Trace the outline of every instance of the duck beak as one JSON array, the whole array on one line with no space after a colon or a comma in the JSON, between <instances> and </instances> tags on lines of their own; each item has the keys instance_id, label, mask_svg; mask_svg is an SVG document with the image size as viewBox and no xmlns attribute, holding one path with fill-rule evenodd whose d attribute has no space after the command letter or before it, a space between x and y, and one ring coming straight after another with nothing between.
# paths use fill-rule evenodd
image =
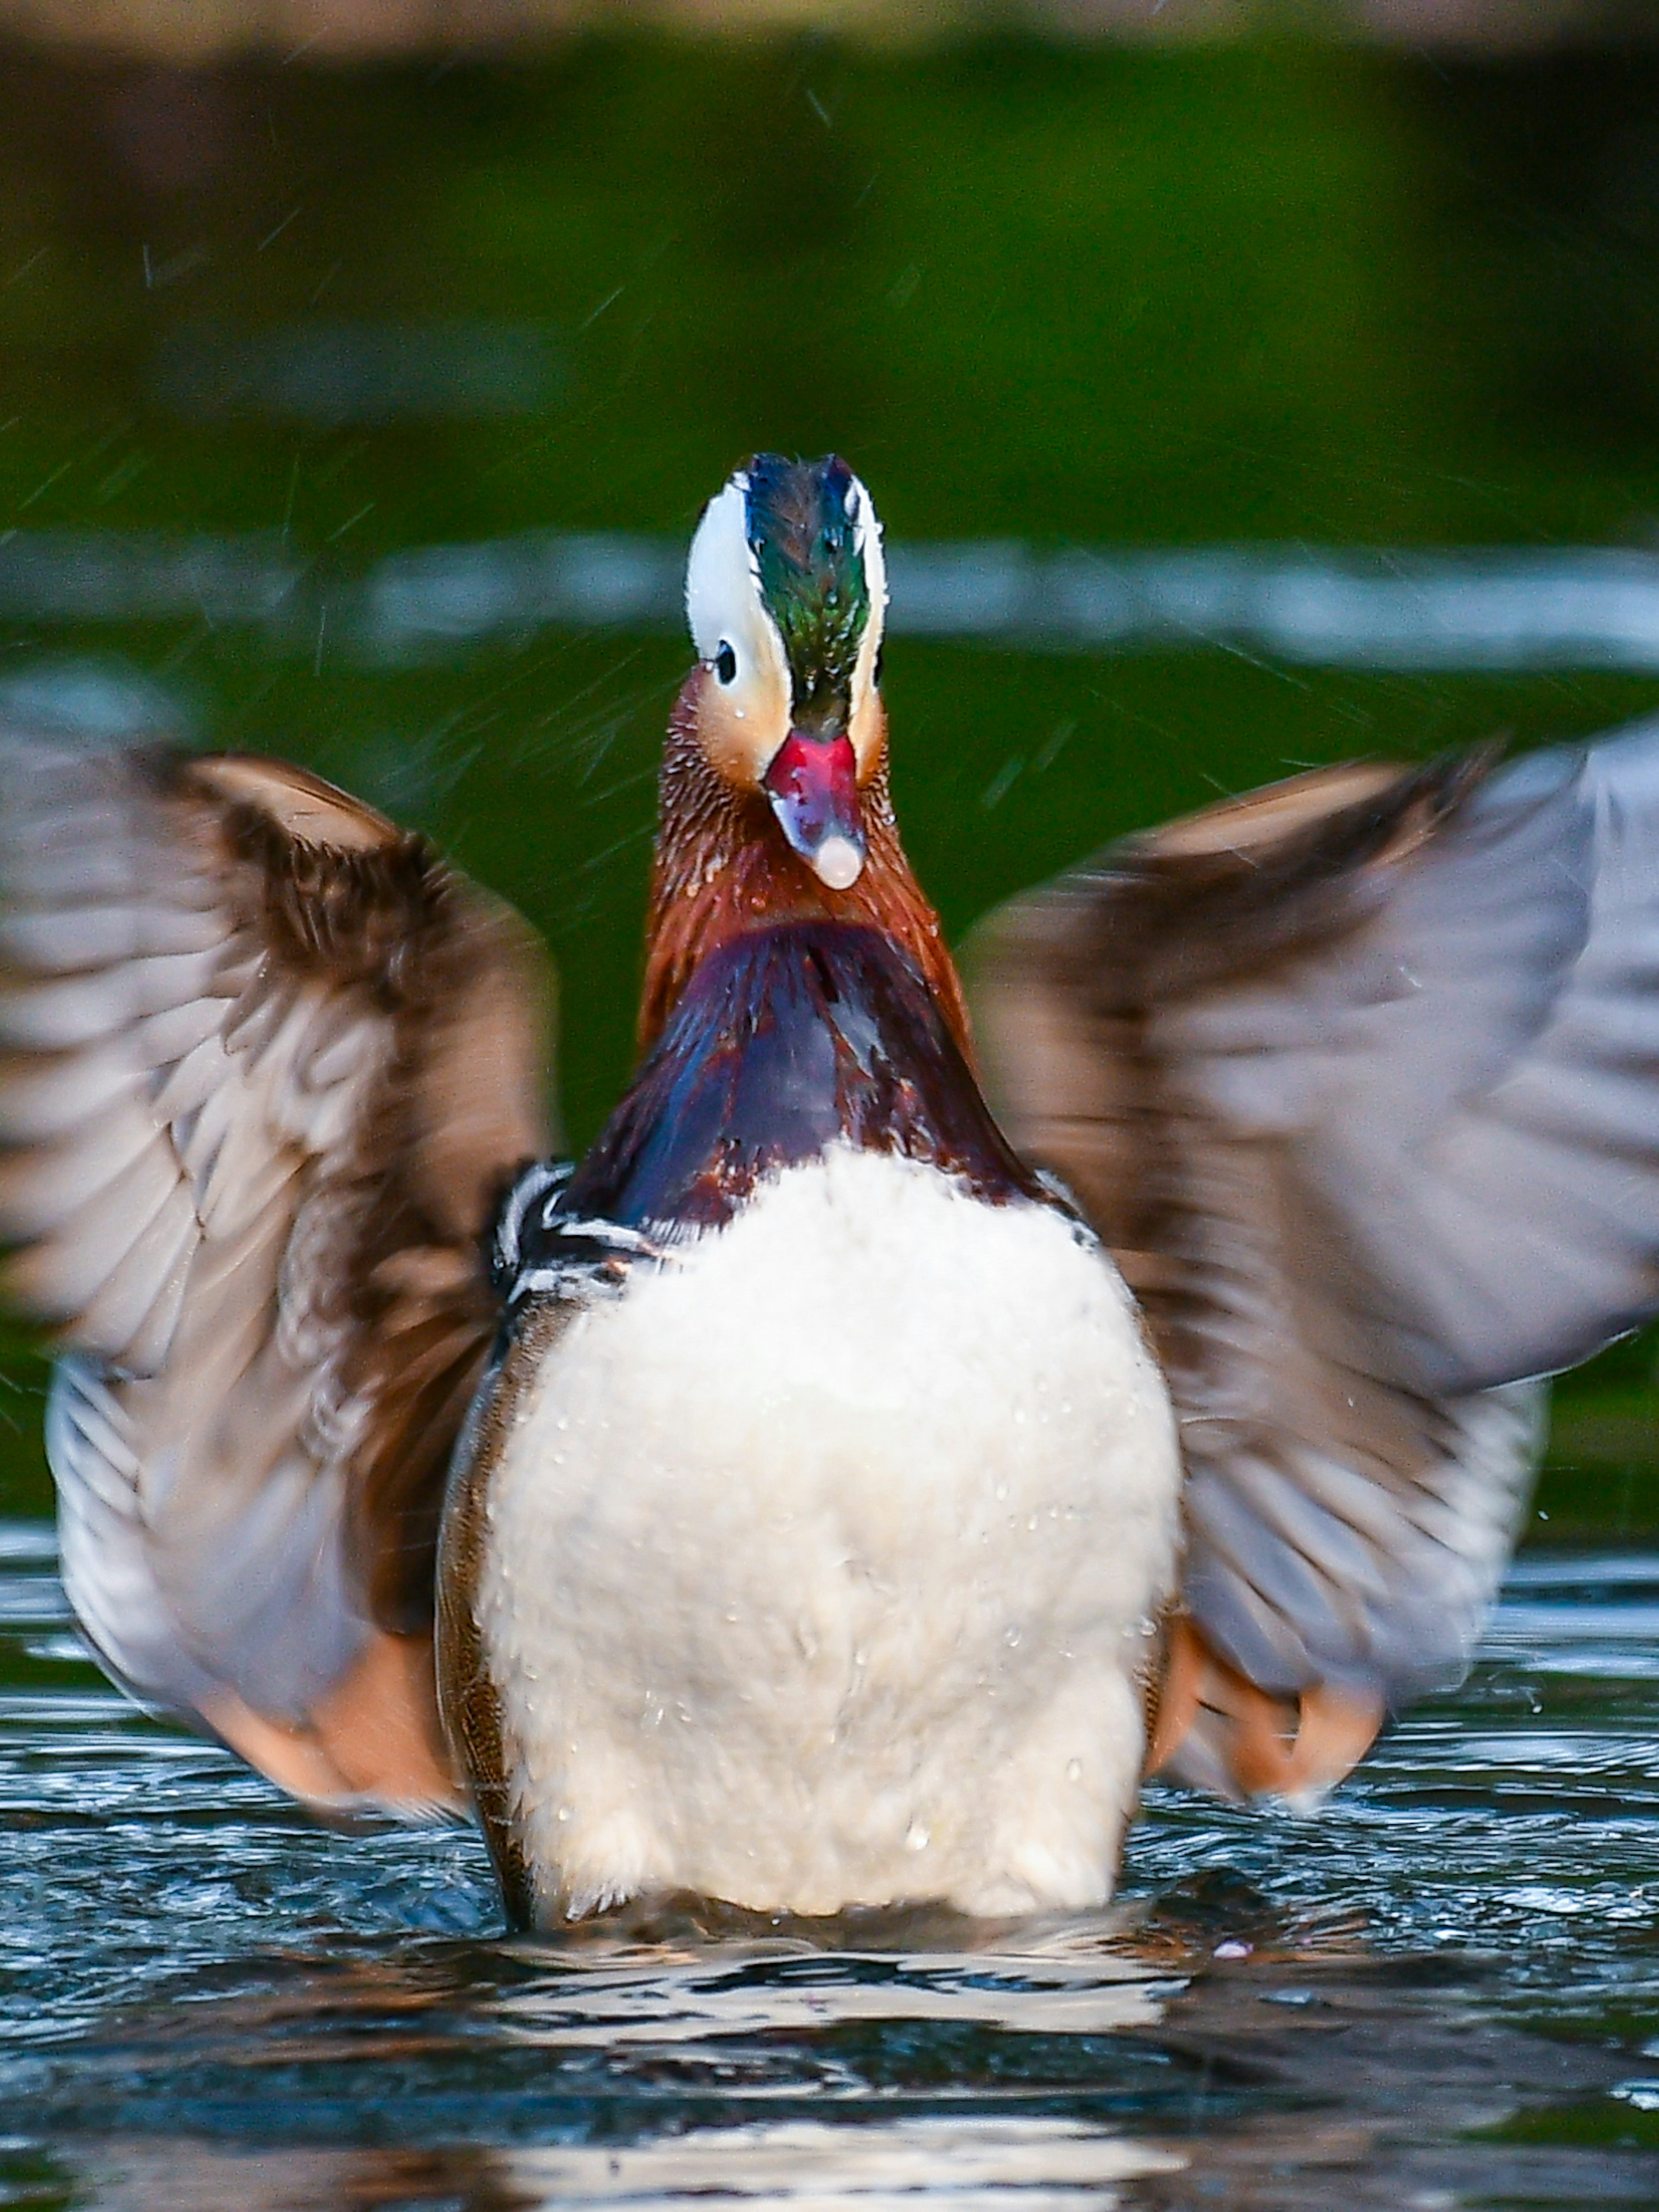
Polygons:
<instances>
[{"instance_id":1,"label":"duck beak","mask_svg":"<svg viewBox=\"0 0 1659 2212\"><path fill-rule=\"evenodd\" d=\"M862 872L866 848L858 795L856 759L851 738L844 733L818 738L792 730L763 776L763 787L787 841L827 887L837 890L849 890Z\"/></svg>"}]
</instances>

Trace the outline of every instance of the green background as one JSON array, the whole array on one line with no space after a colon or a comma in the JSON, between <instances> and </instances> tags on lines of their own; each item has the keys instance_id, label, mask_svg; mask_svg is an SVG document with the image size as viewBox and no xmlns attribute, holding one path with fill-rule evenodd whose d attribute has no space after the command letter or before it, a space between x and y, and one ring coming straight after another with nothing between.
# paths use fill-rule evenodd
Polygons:
<instances>
[{"instance_id":1,"label":"green background","mask_svg":"<svg viewBox=\"0 0 1659 2212\"><path fill-rule=\"evenodd\" d=\"M0 70L0 529L269 532L306 565L313 602L398 548L550 526L686 534L702 501L749 449L842 450L866 478L893 537L1103 544L1650 544L1659 513L1659 57L1634 49L1482 61L1281 44L1151 52L990 40L883 54L822 42L703 43L583 40L531 66L234 67L192 73L57 64L16 50ZM344 642L201 621L125 626L0 624L0 674L70 653L156 677L201 740L295 755L432 831L548 933L564 975L563 1095L572 1138L590 1137L628 1069L657 744L686 648L672 635L539 630L406 667L380 665ZM1231 653L1062 657L896 639L887 659L897 799L912 855L952 929L1115 833L1302 765L1366 752L1413 757L1498 732L1523 745L1659 708L1659 681L1575 673L1484 678L1315 672ZM169 362L322 323L518 326L547 365L540 396L516 414L338 422L180 406ZM1540 1534L1595 1540L1659 1529L1651 1464L1652 1347L1638 1339L1565 1390ZM0 1478L14 1510L43 1510L36 1359L12 1348Z\"/></svg>"}]
</instances>

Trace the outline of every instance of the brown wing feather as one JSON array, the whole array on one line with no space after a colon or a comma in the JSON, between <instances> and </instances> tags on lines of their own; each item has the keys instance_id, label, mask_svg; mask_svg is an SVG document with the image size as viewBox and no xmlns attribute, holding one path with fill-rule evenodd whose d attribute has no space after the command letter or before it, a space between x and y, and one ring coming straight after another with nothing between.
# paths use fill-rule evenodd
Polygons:
<instances>
[{"instance_id":1,"label":"brown wing feather","mask_svg":"<svg viewBox=\"0 0 1659 2212\"><path fill-rule=\"evenodd\" d=\"M436 1719L431 1651L435 1528L447 1460L497 1320L479 1249L494 1197L517 1165L545 1150L544 963L529 930L389 822L304 771L269 761L120 749L13 727L0 738L0 1231L13 1244L5 1284L13 1304L53 1328L64 1352L49 1421L70 1595L106 1664L142 1696L199 1718L298 1795L454 1802L456 1787Z\"/></svg>"},{"instance_id":2,"label":"brown wing feather","mask_svg":"<svg viewBox=\"0 0 1659 2212\"><path fill-rule=\"evenodd\" d=\"M1659 747L1652 738L1498 771L1488 755L1410 771L1370 767L1320 772L1131 842L995 918L978 946L976 1006L994 1087L1017 1142L1074 1188L1141 1300L1177 1405L1188 1473L1186 1610L1158 1747L1184 1777L1232 1791L1322 1785L1358 1755L1386 1707L1461 1674L1508 1553L1537 1460L1541 1393L1522 1378L1575 1357L1659 1299L1659 1025L1637 890L1597 927L1597 881L1635 882L1628 843L1659 855ZM1615 1146L1573 1106L1569 1052L1604 1066L1621 1053L1641 1078ZM1559 1066L1550 1167L1568 1193L1558 1201L1516 1151L1530 1131L1508 1101ZM1568 1225L1530 1276L1511 1256L1534 1209ZM1476 1229L1467 1191L1504 1167ZM1587 1017L1597 964L1620 972ZM1599 1176L1626 1204L1617 1237Z\"/></svg>"}]
</instances>

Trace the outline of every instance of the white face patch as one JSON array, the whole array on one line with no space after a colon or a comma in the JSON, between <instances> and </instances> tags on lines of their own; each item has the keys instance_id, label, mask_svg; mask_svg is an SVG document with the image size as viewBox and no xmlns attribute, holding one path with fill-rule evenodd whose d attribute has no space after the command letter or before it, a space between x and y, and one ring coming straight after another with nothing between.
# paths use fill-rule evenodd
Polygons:
<instances>
[{"instance_id":1,"label":"white face patch","mask_svg":"<svg viewBox=\"0 0 1659 2212\"><path fill-rule=\"evenodd\" d=\"M793 685L782 639L762 593L757 561L748 540L748 477L740 470L707 506L690 546L686 578L686 615L697 655L710 674L698 707L698 732L711 762L723 776L739 787L756 789L793 726ZM883 753L885 727L876 676L888 596L881 527L867 489L854 477L847 495L847 509L865 573L870 610L853 674L848 727L862 784L872 775Z\"/></svg>"},{"instance_id":2,"label":"white face patch","mask_svg":"<svg viewBox=\"0 0 1659 2212\"><path fill-rule=\"evenodd\" d=\"M747 477L738 471L706 508L690 549L686 582L687 617L698 658L711 672L699 719L700 732L715 768L731 781L753 788L789 732L792 688L782 640L761 594L757 564L747 538Z\"/></svg>"},{"instance_id":3,"label":"white face patch","mask_svg":"<svg viewBox=\"0 0 1659 2212\"><path fill-rule=\"evenodd\" d=\"M888 592L881 526L866 488L854 477L848 499L857 548L863 563L871 610L854 672L848 726L861 783L874 772L884 743L885 726L877 685L877 664L884 630Z\"/></svg>"}]
</instances>

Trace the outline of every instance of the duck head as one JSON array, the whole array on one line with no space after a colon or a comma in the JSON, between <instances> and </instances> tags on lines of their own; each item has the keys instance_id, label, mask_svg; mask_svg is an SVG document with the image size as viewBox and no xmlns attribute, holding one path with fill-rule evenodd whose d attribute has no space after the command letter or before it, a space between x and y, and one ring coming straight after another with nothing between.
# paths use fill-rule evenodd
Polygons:
<instances>
[{"instance_id":1,"label":"duck head","mask_svg":"<svg viewBox=\"0 0 1659 2212\"><path fill-rule=\"evenodd\" d=\"M878 680L886 592L880 530L867 490L838 457L803 463L763 453L737 471L706 509L690 549L686 586L687 614L702 672L691 679L693 728L714 772L735 790L763 795L789 847L830 890L847 891L859 878L868 854L860 796L883 764L886 733Z\"/></svg>"},{"instance_id":2,"label":"duck head","mask_svg":"<svg viewBox=\"0 0 1659 2212\"><path fill-rule=\"evenodd\" d=\"M697 662L683 685L671 717L662 775L640 1041L650 1045L698 963L735 933L800 919L879 927L904 947L965 1043L960 988L933 914L917 886L898 840L887 787L887 723L879 686L887 591L880 526L868 492L844 461L833 456L805 462L761 453L736 471L703 511L688 558L686 605Z\"/></svg>"}]
</instances>

